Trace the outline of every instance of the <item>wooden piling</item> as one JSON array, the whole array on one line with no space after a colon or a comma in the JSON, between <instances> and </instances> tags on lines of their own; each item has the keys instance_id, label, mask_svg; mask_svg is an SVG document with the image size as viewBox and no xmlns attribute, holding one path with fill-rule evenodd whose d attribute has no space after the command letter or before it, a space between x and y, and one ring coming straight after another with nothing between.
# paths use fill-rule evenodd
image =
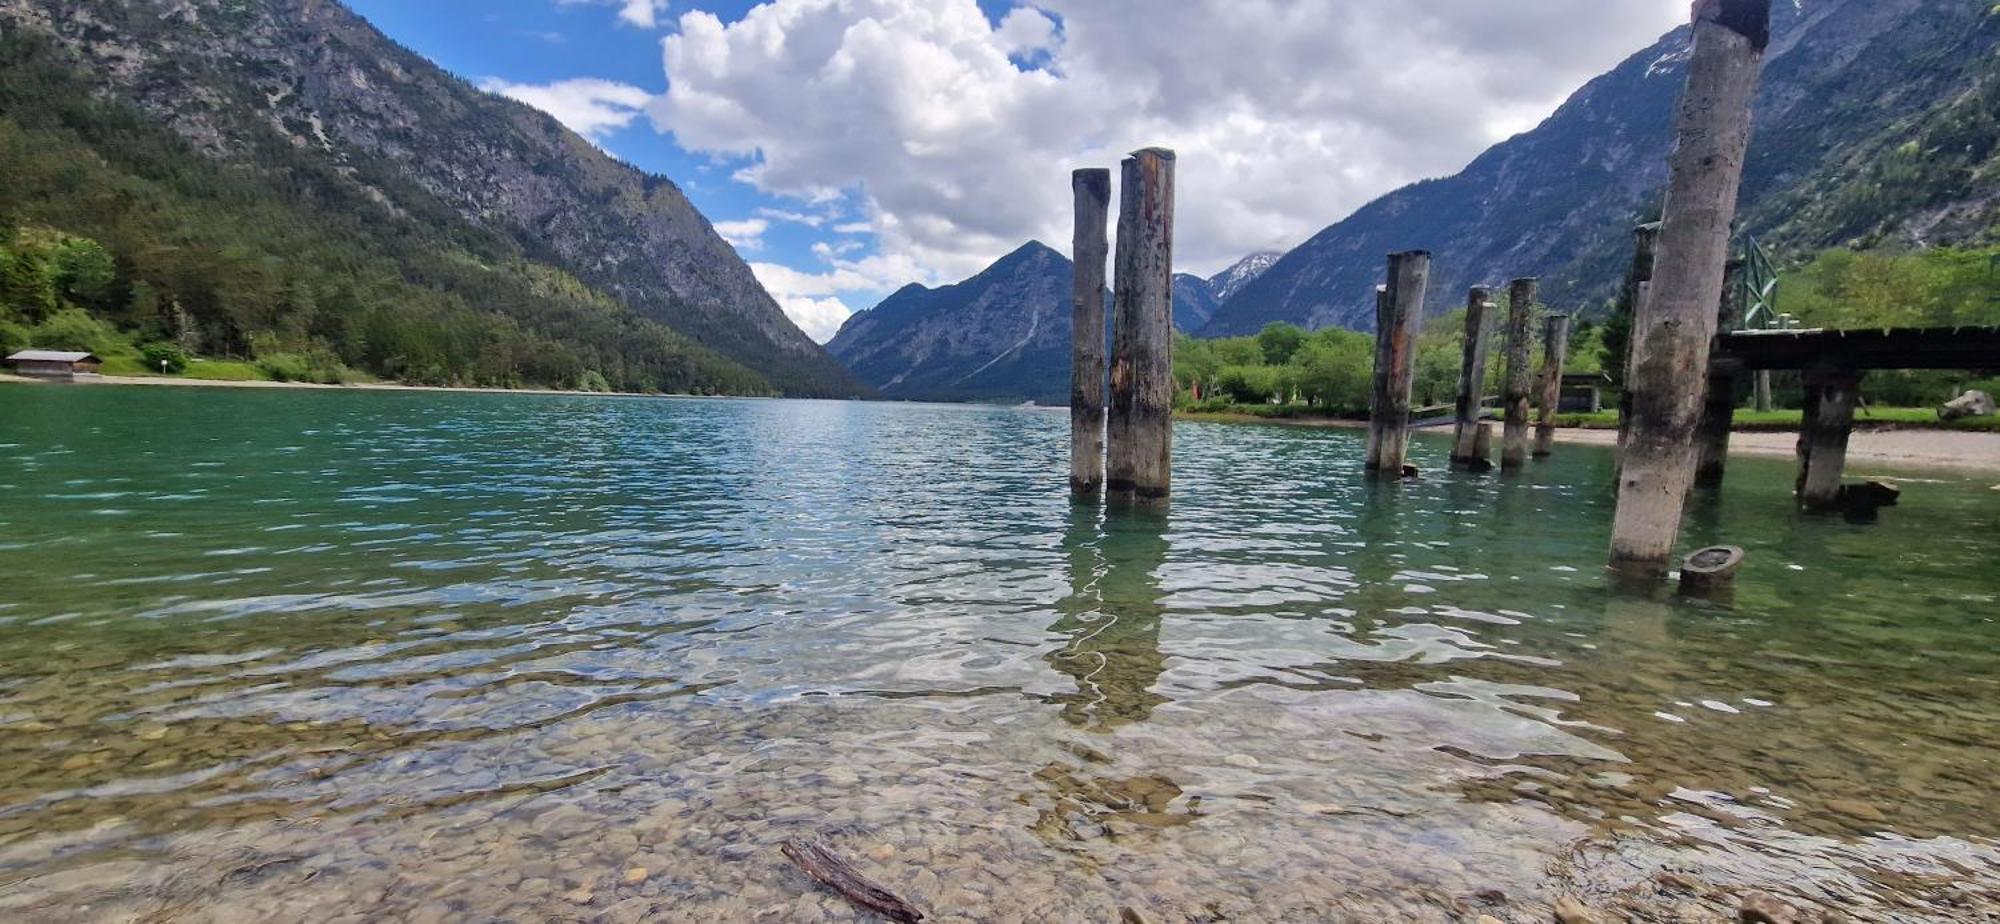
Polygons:
<instances>
[{"instance_id":1,"label":"wooden piling","mask_svg":"<svg viewBox=\"0 0 2000 924\"><path fill-rule=\"evenodd\" d=\"M1637 318L1639 307L1650 293L1650 284L1656 259L1657 240L1660 226L1658 221L1637 226L1634 230L1634 257L1627 275L1622 297L1628 318ZM1628 324L1625 364L1620 371L1620 391L1618 405L1618 431L1614 454L1614 470L1622 470L1623 449L1628 438L1631 412L1630 386L1632 359L1630 333Z\"/></svg>"},{"instance_id":2,"label":"wooden piling","mask_svg":"<svg viewBox=\"0 0 2000 924\"><path fill-rule=\"evenodd\" d=\"M1858 401L1862 373L1849 369L1821 366L1808 371L1806 375L1807 400L1798 449L1801 461L1798 496L1802 506L1814 511L1834 509L1840 504L1845 457L1853 425L1854 412Z\"/></svg>"},{"instance_id":3,"label":"wooden piling","mask_svg":"<svg viewBox=\"0 0 2000 924\"><path fill-rule=\"evenodd\" d=\"M1364 469L1373 474L1381 454L1382 431L1373 424L1376 414L1376 406L1390 391L1390 363L1384 361L1384 333L1392 326L1388 287L1386 284L1375 287L1375 319L1376 341L1372 362L1370 392L1370 424L1365 438Z\"/></svg>"},{"instance_id":4,"label":"wooden piling","mask_svg":"<svg viewBox=\"0 0 2000 924\"><path fill-rule=\"evenodd\" d=\"M1384 478L1402 477L1410 427L1409 411L1415 372L1416 337L1421 324L1431 255L1424 251L1410 251L1389 255L1387 288L1378 295L1378 319L1373 400L1371 404L1369 445L1372 451L1366 462L1366 468Z\"/></svg>"},{"instance_id":5,"label":"wooden piling","mask_svg":"<svg viewBox=\"0 0 2000 924\"><path fill-rule=\"evenodd\" d=\"M1490 289L1475 286L1469 291L1466 313L1462 361L1455 413L1455 434L1451 462L1458 466L1469 466L1478 450L1477 431L1484 398L1486 363L1489 347L1490 325L1487 321L1487 312L1493 306ZM1475 457L1483 460L1487 458L1482 454Z\"/></svg>"},{"instance_id":6,"label":"wooden piling","mask_svg":"<svg viewBox=\"0 0 2000 924\"><path fill-rule=\"evenodd\" d=\"M1525 464L1529 453L1529 414L1533 377L1531 365L1531 317L1537 294L1537 280L1530 278L1515 279L1510 285L1510 301L1504 345L1505 361L1505 380L1503 390L1504 421L1502 447L1502 470L1518 469Z\"/></svg>"},{"instance_id":7,"label":"wooden piling","mask_svg":"<svg viewBox=\"0 0 2000 924\"><path fill-rule=\"evenodd\" d=\"M1565 315L1552 315L1546 318L1544 336L1544 357L1541 375L1541 405L1538 412L1538 422L1533 453L1536 458L1545 458L1553 454L1556 418L1560 410L1563 370L1566 363L1571 318Z\"/></svg>"},{"instance_id":8,"label":"wooden piling","mask_svg":"<svg viewBox=\"0 0 2000 924\"><path fill-rule=\"evenodd\" d=\"M1687 84L1680 102L1651 293L1634 318L1631 349L1632 422L1623 457L1611 551L1611 566L1632 576L1663 577L1666 573L1695 469L1694 437L1703 401L1704 372L1714 332L1730 235L1751 127L1750 109L1769 32L1770 0L1701 0L1696 5Z\"/></svg>"},{"instance_id":9,"label":"wooden piling","mask_svg":"<svg viewBox=\"0 0 2000 924\"><path fill-rule=\"evenodd\" d=\"M1697 488L1719 488L1724 479L1735 410L1739 400L1739 365L1720 353L1720 334L1734 329L1741 323L1744 290L1741 282L1745 267L1742 260L1730 260L1725 267L1723 293L1718 312L1718 336L1712 339L1702 416L1697 431L1697 461L1694 483Z\"/></svg>"},{"instance_id":10,"label":"wooden piling","mask_svg":"<svg viewBox=\"0 0 2000 924\"><path fill-rule=\"evenodd\" d=\"M1099 498L1105 482L1105 454L1106 361L1104 288L1108 253L1107 221L1110 196L1110 171L1102 167L1074 170L1072 181L1075 205L1073 246L1074 268L1072 305L1073 329L1071 408L1072 444L1070 481L1073 495L1079 498Z\"/></svg>"},{"instance_id":11,"label":"wooden piling","mask_svg":"<svg viewBox=\"0 0 2000 924\"><path fill-rule=\"evenodd\" d=\"M1109 465L1107 488L1111 500L1142 506L1164 505L1171 492L1172 416L1172 268L1175 154L1163 148L1148 148L1133 153L1122 162L1118 232L1115 255L1114 331L1108 435Z\"/></svg>"}]
</instances>

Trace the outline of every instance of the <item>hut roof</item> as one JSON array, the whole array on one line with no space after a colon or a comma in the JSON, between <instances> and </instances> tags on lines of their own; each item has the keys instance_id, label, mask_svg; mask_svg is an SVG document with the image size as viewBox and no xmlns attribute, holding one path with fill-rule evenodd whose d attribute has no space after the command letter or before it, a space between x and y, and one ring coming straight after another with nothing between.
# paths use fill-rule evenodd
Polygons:
<instances>
[{"instance_id":1,"label":"hut roof","mask_svg":"<svg viewBox=\"0 0 2000 924\"><path fill-rule=\"evenodd\" d=\"M86 361L99 361L93 354L86 352L39 350L30 349L17 352L7 357L8 361L64 362L71 363Z\"/></svg>"}]
</instances>

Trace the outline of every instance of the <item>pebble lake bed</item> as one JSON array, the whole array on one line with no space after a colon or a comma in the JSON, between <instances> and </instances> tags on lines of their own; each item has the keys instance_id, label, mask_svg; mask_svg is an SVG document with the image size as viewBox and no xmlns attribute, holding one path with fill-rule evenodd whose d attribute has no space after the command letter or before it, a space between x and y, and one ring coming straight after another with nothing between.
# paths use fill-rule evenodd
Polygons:
<instances>
[{"instance_id":1,"label":"pebble lake bed","mask_svg":"<svg viewBox=\"0 0 2000 924\"><path fill-rule=\"evenodd\" d=\"M1614 498L1608 450L1566 445L1519 477L1445 475L1445 442L1420 436L1415 483L1367 483L1359 432L1180 423L1173 502L1165 516L1108 514L1067 497L1067 415L1047 410L917 405L257 389L0 388L0 919L43 922L408 921L871 921L780 853L787 838L815 838L937 922L1280 921L1542 922L1580 905L1598 921L2000 921L2000 497L1989 474L1850 470L1899 478L1903 501L1869 526L1794 513L1788 462L1734 459L1726 488L1693 502L1683 547L1726 541L1749 552L1732 601L1613 591L1602 574Z\"/></svg>"}]
</instances>

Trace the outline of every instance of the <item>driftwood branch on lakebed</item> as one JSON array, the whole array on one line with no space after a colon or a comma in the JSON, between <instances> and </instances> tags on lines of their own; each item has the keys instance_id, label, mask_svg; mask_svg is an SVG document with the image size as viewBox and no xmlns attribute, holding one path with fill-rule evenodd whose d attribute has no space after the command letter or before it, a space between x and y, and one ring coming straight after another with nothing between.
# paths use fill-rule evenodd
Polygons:
<instances>
[{"instance_id":1,"label":"driftwood branch on lakebed","mask_svg":"<svg viewBox=\"0 0 2000 924\"><path fill-rule=\"evenodd\" d=\"M838 893L858 907L877 913L898 924L914 924L923 920L925 916L913 906L864 875L816 840L789 839L780 848L784 855L817 881Z\"/></svg>"}]
</instances>

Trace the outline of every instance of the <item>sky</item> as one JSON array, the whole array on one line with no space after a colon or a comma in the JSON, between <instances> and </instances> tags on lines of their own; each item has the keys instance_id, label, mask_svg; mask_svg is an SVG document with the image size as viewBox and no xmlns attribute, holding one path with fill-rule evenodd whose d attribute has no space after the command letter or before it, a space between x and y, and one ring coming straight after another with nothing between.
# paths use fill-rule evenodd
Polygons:
<instances>
[{"instance_id":1,"label":"sky","mask_svg":"<svg viewBox=\"0 0 2000 924\"><path fill-rule=\"evenodd\" d=\"M735 247L802 330L824 343L846 318L912 281L933 286L965 278L1032 238L1068 251L1073 168L1116 165L1125 152L1157 144L1177 151L1176 270L1211 275L1251 252L1289 249L1372 199L1414 180L1454 173L1488 146L1536 125L1582 84L1687 20L1690 0L764 0L347 0L389 36L477 85L543 109L621 160L674 180Z\"/></svg>"}]
</instances>

